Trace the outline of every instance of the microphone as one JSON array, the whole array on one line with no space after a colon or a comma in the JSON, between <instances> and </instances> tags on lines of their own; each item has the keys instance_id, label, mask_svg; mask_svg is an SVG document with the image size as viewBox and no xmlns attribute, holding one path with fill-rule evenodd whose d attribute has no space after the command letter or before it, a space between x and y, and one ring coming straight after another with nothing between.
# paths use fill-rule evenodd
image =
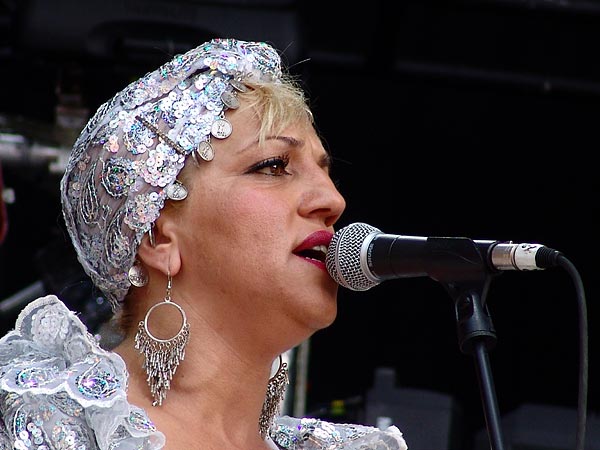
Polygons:
<instances>
[{"instance_id":1,"label":"microphone","mask_svg":"<svg viewBox=\"0 0 600 450\"><path fill-rule=\"evenodd\" d=\"M428 276L437 281L456 281L480 279L487 274L510 270L526 271L543 269L557 265L557 260L561 253L542 244L505 242L490 240L473 240L463 237L428 237L385 234L378 229L365 223L357 222L342 228L335 233L328 248L326 259L326 266L330 276L339 284L354 291L364 291L386 280L392 279Z\"/></svg>"}]
</instances>

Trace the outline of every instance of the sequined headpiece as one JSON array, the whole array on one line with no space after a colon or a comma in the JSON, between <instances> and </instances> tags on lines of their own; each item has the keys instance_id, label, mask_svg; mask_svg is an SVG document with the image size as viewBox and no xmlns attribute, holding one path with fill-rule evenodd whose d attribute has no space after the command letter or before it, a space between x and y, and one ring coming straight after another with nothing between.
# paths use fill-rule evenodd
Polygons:
<instances>
[{"instance_id":1,"label":"sequined headpiece","mask_svg":"<svg viewBox=\"0 0 600 450\"><path fill-rule=\"evenodd\" d=\"M61 185L61 198L66 226L81 264L96 286L105 293L115 309L125 296L130 286L127 274L134 262L138 247L144 234L149 231L168 198L183 199L181 186L176 179L189 155L198 161L212 159L211 136L222 140L231 134L231 126L224 115L225 109L238 107L236 92L247 89L245 83L278 82L281 77L281 60L275 49L264 43L224 39L215 39L176 57L156 70L132 83L100 107L85 127L74 145Z\"/></svg>"}]
</instances>

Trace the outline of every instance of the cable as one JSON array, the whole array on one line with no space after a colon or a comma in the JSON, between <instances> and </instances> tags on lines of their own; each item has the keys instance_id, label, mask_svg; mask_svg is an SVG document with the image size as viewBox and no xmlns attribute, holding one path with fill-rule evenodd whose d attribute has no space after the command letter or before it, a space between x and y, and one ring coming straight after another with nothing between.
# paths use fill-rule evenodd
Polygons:
<instances>
[{"instance_id":1,"label":"cable","mask_svg":"<svg viewBox=\"0 0 600 450\"><path fill-rule=\"evenodd\" d=\"M579 370L579 385L577 415L576 450L584 450L587 418L588 367L588 332L587 309L583 283L577 270L573 264L565 257L561 254L557 259L557 265L565 269L570 275L574 282L578 301L579 337L579 349L580 353Z\"/></svg>"}]
</instances>

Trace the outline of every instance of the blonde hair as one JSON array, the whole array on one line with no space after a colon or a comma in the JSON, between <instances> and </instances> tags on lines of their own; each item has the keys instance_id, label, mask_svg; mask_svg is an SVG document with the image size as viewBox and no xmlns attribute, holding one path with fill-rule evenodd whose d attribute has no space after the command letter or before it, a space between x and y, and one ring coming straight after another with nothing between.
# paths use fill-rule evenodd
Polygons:
<instances>
[{"instance_id":1,"label":"blonde hair","mask_svg":"<svg viewBox=\"0 0 600 450\"><path fill-rule=\"evenodd\" d=\"M309 123L314 125L314 119L309 107L304 91L296 80L291 75L287 75L280 82L249 85L250 89L246 93L239 93L247 107L254 110L260 123L259 137L259 143L262 144L269 133L278 134L285 128L294 123L308 119Z\"/></svg>"}]
</instances>

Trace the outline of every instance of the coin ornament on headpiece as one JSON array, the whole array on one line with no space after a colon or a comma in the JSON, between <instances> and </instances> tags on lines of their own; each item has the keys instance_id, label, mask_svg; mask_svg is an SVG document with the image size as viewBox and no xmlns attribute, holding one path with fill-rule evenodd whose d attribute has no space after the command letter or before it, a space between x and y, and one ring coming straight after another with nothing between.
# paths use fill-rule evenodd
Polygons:
<instances>
[{"instance_id":1,"label":"coin ornament on headpiece","mask_svg":"<svg viewBox=\"0 0 600 450\"><path fill-rule=\"evenodd\" d=\"M116 309L125 296L131 284L127 275L134 262L138 247L144 234L149 231L158 217L166 199L183 200L188 191L176 178L190 154L196 163L213 160L214 154L210 138L225 139L233 131L224 114L227 109L235 109L240 105L235 93L247 91L246 83L278 82L281 76L281 60L275 49L265 43L240 41L232 39L215 39L174 58L169 62L132 83L100 107L85 127L73 147L61 185L61 198L66 226L81 264L96 286L103 291Z\"/></svg>"}]
</instances>

